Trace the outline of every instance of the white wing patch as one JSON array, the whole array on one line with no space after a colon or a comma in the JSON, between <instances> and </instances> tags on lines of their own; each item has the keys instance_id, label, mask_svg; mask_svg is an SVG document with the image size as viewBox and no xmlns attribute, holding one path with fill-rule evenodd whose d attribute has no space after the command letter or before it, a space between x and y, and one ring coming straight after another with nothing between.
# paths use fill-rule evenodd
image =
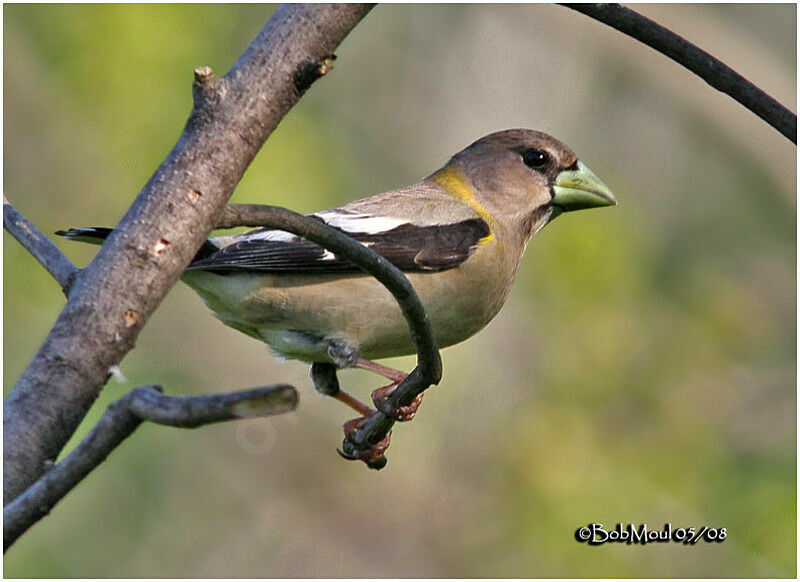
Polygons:
<instances>
[{"instance_id":1,"label":"white wing patch","mask_svg":"<svg viewBox=\"0 0 800 582\"><path fill-rule=\"evenodd\" d=\"M329 225L350 233L379 234L393 229L408 222L407 220L363 214L345 213L333 210L315 213L314 215L320 218Z\"/></svg>"},{"instance_id":2,"label":"white wing patch","mask_svg":"<svg viewBox=\"0 0 800 582\"><path fill-rule=\"evenodd\" d=\"M360 213L350 213L334 210L329 210L316 213L312 215L322 219L326 224L340 229L348 233L359 233L371 235L378 234L389 231L408 222L402 219L383 217ZM276 242L293 243L303 240L301 237L285 231L277 230L262 230L254 232L249 232L239 235L220 237L214 237L213 241L218 247L223 248L233 243L245 240L260 240ZM335 259L335 255L327 250L320 260L331 261ZM368 246L373 243L367 243Z\"/></svg>"},{"instance_id":3,"label":"white wing patch","mask_svg":"<svg viewBox=\"0 0 800 582\"><path fill-rule=\"evenodd\" d=\"M251 234L247 233L245 238L253 240L265 240L279 242L295 242L299 237L289 232L278 230L268 230Z\"/></svg>"}]
</instances>

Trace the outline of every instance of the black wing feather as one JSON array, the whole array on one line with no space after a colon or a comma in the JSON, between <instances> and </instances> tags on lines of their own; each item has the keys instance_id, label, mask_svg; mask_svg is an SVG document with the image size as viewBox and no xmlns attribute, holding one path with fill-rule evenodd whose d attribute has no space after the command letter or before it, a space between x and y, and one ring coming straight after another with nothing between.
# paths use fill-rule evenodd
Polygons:
<instances>
[{"instance_id":1,"label":"black wing feather","mask_svg":"<svg viewBox=\"0 0 800 582\"><path fill-rule=\"evenodd\" d=\"M465 261L474 251L480 240L490 234L489 226L481 219L476 218L445 225L420 226L407 223L378 234L345 232L350 236L373 249L403 271L445 270L456 267ZM192 263L189 270L205 270L218 273L245 271L265 273L317 273L359 271L358 267L327 251L317 244L298 237L288 241L246 238Z\"/></svg>"}]
</instances>

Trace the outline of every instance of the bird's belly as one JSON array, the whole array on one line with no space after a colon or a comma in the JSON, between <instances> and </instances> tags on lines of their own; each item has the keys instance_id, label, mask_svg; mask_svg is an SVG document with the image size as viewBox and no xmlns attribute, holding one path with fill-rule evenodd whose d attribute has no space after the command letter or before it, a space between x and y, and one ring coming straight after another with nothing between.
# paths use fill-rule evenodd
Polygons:
<instances>
[{"instance_id":1,"label":"bird's belly","mask_svg":"<svg viewBox=\"0 0 800 582\"><path fill-rule=\"evenodd\" d=\"M330 275L264 275L250 274L220 275L199 271L188 271L183 280L195 290L223 323L266 342L281 356L308 361L324 361L329 359L327 351L328 341L334 339L343 341L355 348L361 357L372 359L411 354L415 352L407 323L399 306L389 291L373 278L359 273ZM474 273L468 264L448 271L445 278L441 273L407 273L408 277L424 304L440 348L463 341L484 327L500 309L506 294L508 284L494 267L486 273ZM469 285L480 285L480 292L476 293Z\"/></svg>"}]
</instances>

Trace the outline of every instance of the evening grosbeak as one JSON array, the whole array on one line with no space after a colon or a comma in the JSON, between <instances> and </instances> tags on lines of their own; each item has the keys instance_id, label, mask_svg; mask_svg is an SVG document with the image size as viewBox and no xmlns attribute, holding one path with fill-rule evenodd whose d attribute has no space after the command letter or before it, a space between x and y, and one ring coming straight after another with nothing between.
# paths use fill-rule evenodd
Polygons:
<instances>
[{"instance_id":1,"label":"evening grosbeak","mask_svg":"<svg viewBox=\"0 0 800 582\"><path fill-rule=\"evenodd\" d=\"M424 305L440 348L464 341L484 327L499 311L507 296L530 238L562 212L617 204L611 190L560 141L542 132L513 128L487 135L453 156L443 167L414 185L359 200L311 215L376 251L405 273ZM405 318L393 296L377 281L342 258L312 242L283 231L261 228L237 235L209 238L182 277L223 323L268 344L278 356L312 363L311 375L316 389L348 404L364 416L374 411L339 389L335 370L347 367L367 368L390 379L393 383L372 393L378 406L407 374L376 364L370 360L416 353ZM82 228L56 232L68 238L101 244L111 229ZM398 420L410 419L419 403L419 399L395 413Z\"/></svg>"}]
</instances>

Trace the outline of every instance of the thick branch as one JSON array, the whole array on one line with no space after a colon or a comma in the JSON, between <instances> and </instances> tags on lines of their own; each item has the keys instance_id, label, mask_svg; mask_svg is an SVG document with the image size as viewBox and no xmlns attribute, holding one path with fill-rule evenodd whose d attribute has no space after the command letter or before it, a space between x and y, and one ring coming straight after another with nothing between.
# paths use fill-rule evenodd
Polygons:
<instances>
[{"instance_id":1,"label":"thick branch","mask_svg":"<svg viewBox=\"0 0 800 582\"><path fill-rule=\"evenodd\" d=\"M95 468L144 421L176 427L191 428L222 421L284 413L295 409L298 401L297 391L287 384L231 393L190 397L172 397L161 394L159 387L149 386L136 388L109 406L96 425L87 436L63 461L50 467L46 473L12 502L5 506L3 514L4 536L4 551L35 523L50 512L53 507L89 473Z\"/></svg>"},{"instance_id":2,"label":"thick branch","mask_svg":"<svg viewBox=\"0 0 800 582\"><path fill-rule=\"evenodd\" d=\"M216 228L229 228L237 226L264 226L284 230L304 237L345 258L379 280L395 297L410 327L411 336L418 353L418 365L383 404L382 409L375 412L351 439L343 442L343 454L349 458L359 458L358 452L369 448L382 440L390 431L395 421L386 411L410 404L415 397L433 384L438 384L442 375L441 360L431 326L419 297L403 273L379 254L341 232L319 221L279 207L243 204L227 206L216 223ZM381 468L387 463L384 456L364 461L374 468Z\"/></svg>"},{"instance_id":3,"label":"thick branch","mask_svg":"<svg viewBox=\"0 0 800 582\"><path fill-rule=\"evenodd\" d=\"M110 367L116 365L133 346L141 328L196 253L257 150L314 79L329 71L332 51L372 7L367 5L300 4L281 6L225 77L217 79L207 67L196 70L194 89L195 106L176 146L157 170L90 265L77 280L68 301L48 337L6 401L4 408L4 504L16 497L42 474L44 461L56 457L79 424L106 381Z\"/></svg>"},{"instance_id":4,"label":"thick branch","mask_svg":"<svg viewBox=\"0 0 800 582\"><path fill-rule=\"evenodd\" d=\"M797 116L769 95L717 59L683 38L655 22L620 4L564 4L564 6L580 12L612 27L662 53L696 74L716 89L729 95L761 118L793 142L797 143Z\"/></svg>"},{"instance_id":5,"label":"thick branch","mask_svg":"<svg viewBox=\"0 0 800 582\"><path fill-rule=\"evenodd\" d=\"M70 289L79 270L74 266L60 250L31 223L11 205L4 195L3 206L3 215L4 229L10 233L23 247L31 253L34 257L60 285L64 294L68 296Z\"/></svg>"}]
</instances>

